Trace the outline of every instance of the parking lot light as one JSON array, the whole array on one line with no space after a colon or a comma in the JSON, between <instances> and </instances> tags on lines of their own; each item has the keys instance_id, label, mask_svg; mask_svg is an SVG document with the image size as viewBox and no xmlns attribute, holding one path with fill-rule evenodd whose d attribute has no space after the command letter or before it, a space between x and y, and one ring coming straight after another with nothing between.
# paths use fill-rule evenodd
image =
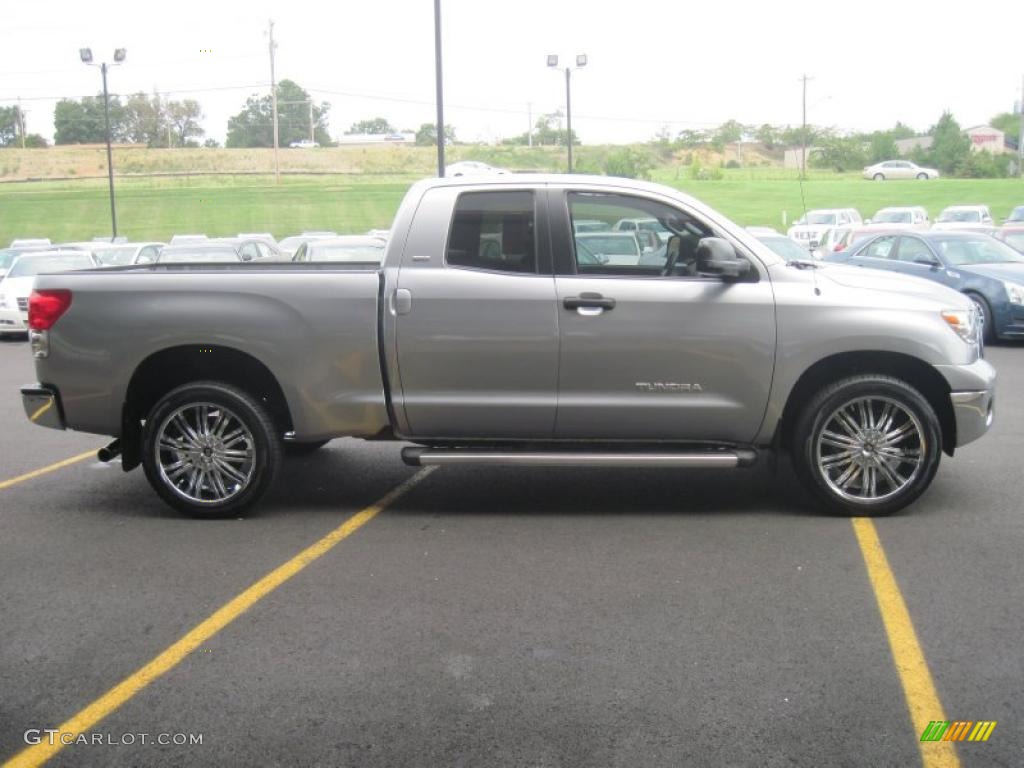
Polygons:
<instances>
[{"instance_id":1,"label":"parking lot light","mask_svg":"<svg viewBox=\"0 0 1024 768\"><path fill-rule=\"evenodd\" d=\"M105 129L109 190L112 225L112 240L117 237L117 228L112 159L111 136L109 114L109 97L107 83L107 72L109 67L120 65L126 59L126 48L117 48L114 52L114 64L103 62L98 64L94 62L91 48L81 48L79 52L81 61L90 66L96 66L100 68L102 75L104 106Z\"/></svg>"},{"instance_id":2,"label":"parking lot light","mask_svg":"<svg viewBox=\"0 0 1024 768\"><path fill-rule=\"evenodd\" d=\"M575 67L565 67L566 90L566 124L567 130L568 172L571 173L573 169L572 150L571 103L571 73L573 69L581 69L587 65L587 54L577 54L575 61ZM550 54L547 57L547 66L550 68L557 68L559 59L558 55Z\"/></svg>"}]
</instances>

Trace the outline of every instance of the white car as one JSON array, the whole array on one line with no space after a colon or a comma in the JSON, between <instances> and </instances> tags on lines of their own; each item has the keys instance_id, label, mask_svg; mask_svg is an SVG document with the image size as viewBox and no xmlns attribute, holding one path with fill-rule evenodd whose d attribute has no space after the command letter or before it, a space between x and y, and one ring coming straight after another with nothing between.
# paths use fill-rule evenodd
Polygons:
<instances>
[{"instance_id":1,"label":"white car","mask_svg":"<svg viewBox=\"0 0 1024 768\"><path fill-rule=\"evenodd\" d=\"M995 230L995 225L988 207L984 205L961 205L947 207L940 214L932 226L932 230L949 230L979 232L989 234Z\"/></svg>"},{"instance_id":2,"label":"white car","mask_svg":"<svg viewBox=\"0 0 1024 768\"><path fill-rule=\"evenodd\" d=\"M591 259L602 265L619 266L635 266L640 264L641 258L643 252L634 232L627 232L598 232L576 233L575 238L577 250L583 253L576 255L580 263L591 263Z\"/></svg>"},{"instance_id":3,"label":"white car","mask_svg":"<svg viewBox=\"0 0 1024 768\"><path fill-rule=\"evenodd\" d=\"M929 229L930 221L926 209L919 206L907 206L905 207L888 207L881 209L865 222L872 231L876 230L880 231L888 229Z\"/></svg>"},{"instance_id":4,"label":"white car","mask_svg":"<svg viewBox=\"0 0 1024 768\"><path fill-rule=\"evenodd\" d=\"M62 244L61 248L66 247L90 251L94 255L100 266L122 266L140 263L151 263L156 261L161 249L164 247L165 243L152 242L131 243L125 241L116 243L104 242L85 242Z\"/></svg>"},{"instance_id":5,"label":"white car","mask_svg":"<svg viewBox=\"0 0 1024 768\"><path fill-rule=\"evenodd\" d=\"M449 178L453 177L483 175L502 175L510 173L507 169L491 166L485 163L477 161L460 161L447 166L445 176Z\"/></svg>"},{"instance_id":6,"label":"white car","mask_svg":"<svg viewBox=\"0 0 1024 768\"><path fill-rule=\"evenodd\" d=\"M653 232L658 238L660 244L664 244L673 233L663 225L656 218L637 218L635 219L622 219L616 222L612 229L617 232Z\"/></svg>"},{"instance_id":7,"label":"white car","mask_svg":"<svg viewBox=\"0 0 1024 768\"><path fill-rule=\"evenodd\" d=\"M297 140L299 141L294 141L289 144L289 148L304 148L302 149L316 148L320 146L318 142L314 141L306 140Z\"/></svg>"},{"instance_id":8,"label":"white car","mask_svg":"<svg viewBox=\"0 0 1024 768\"><path fill-rule=\"evenodd\" d=\"M840 209L820 209L808 211L805 216L797 220L787 231L787 236L810 250L816 249L825 231L835 227L850 227L862 224L862 217L856 209L850 208Z\"/></svg>"},{"instance_id":9,"label":"white car","mask_svg":"<svg viewBox=\"0 0 1024 768\"><path fill-rule=\"evenodd\" d=\"M358 235L349 235L312 240L300 245L292 260L298 262L322 262L381 263L387 242L384 238Z\"/></svg>"},{"instance_id":10,"label":"white car","mask_svg":"<svg viewBox=\"0 0 1024 768\"><path fill-rule=\"evenodd\" d=\"M920 180L937 179L940 175L937 169L921 167L912 162L903 160L891 160L874 164L863 169L863 177L870 180L881 181L892 179L916 179Z\"/></svg>"},{"instance_id":11,"label":"white car","mask_svg":"<svg viewBox=\"0 0 1024 768\"><path fill-rule=\"evenodd\" d=\"M5 276L0 282L0 335L25 335L28 330L28 300L33 288L36 275L93 268L100 265L89 251L75 250L50 250L23 254L16 258Z\"/></svg>"}]
</instances>

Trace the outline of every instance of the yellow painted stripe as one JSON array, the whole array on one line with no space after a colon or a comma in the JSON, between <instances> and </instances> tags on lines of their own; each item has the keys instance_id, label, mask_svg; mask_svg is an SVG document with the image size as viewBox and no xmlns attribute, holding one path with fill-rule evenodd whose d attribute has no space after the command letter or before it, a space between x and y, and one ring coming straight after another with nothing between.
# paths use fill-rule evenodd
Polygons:
<instances>
[{"instance_id":1,"label":"yellow painted stripe","mask_svg":"<svg viewBox=\"0 0 1024 768\"><path fill-rule=\"evenodd\" d=\"M958 768L959 763L954 744L948 741L922 742L918 739L932 720L946 721L946 717L905 603L883 549L873 522L868 518L853 518L852 522L887 634L895 666L900 679L913 725L913 738L918 743L924 768Z\"/></svg>"},{"instance_id":2,"label":"yellow painted stripe","mask_svg":"<svg viewBox=\"0 0 1024 768\"><path fill-rule=\"evenodd\" d=\"M0 482L0 491L12 486L55 471L96 456L97 450L92 450L19 476Z\"/></svg>"},{"instance_id":3,"label":"yellow painted stripe","mask_svg":"<svg viewBox=\"0 0 1024 768\"><path fill-rule=\"evenodd\" d=\"M429 467L419 472L375 503L352 516L341 525L285 563L263 577L223 606L148 663L57 727L59 732L76 735L88 731L155 680L178 665L182 660L256 603L329 551L340 542L354 533L432 472L437 467ZM59 735L51 746L46 738L42 743L28 747L4 764L3 768L25 768L42 765L63 748Z\"/></svg>"}]
</instances>

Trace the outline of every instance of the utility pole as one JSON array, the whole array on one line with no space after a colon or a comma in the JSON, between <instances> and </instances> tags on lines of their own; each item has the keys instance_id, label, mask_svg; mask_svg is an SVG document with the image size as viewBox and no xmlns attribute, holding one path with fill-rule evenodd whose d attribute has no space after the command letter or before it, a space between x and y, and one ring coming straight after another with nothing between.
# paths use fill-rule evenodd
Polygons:
<instances>
[{"instance_id":1,"label":"utility pole","mask_svg":"<svg viewBox=\"0 0 1024 768\"><path fill-rule=\"evenodd\" d=\"M572 145L571 110L571 91L570 86L571 68L567 66L565 70L566 88L566 108L567 128L568 168L568 172L572 174L573 168Z\"/></svg>"},{"instance_id":2,"label":"utility pole","mask_svg":"<svg viewBox=\"0 0 1024 768\"><path fill-rule=\"evenodd\" d=\"M315 138L315 132L314 115L313 102L311 98L309 101L309 112L310 134L310 142L314 144Z\"/></svg>"},{"instance_id":3,"label":"utility pole","mask_svg":"<svg viewBox=\"0 0 1024 768\"><path fill-rule=\"evenodd\" d=\"M272 104L273 138L275 179L275 183L279 183L279 161L278 154L279 146L278 115L275 70L275 52L276 46L273 35L274 22L270 19L269 24L269 47L271 78Z\"/></svg>"},{"instance_id":4,"label":"utility pole","mask_svg":"<svg viewBox=\"0 0 1024 768\"><path fill-rule=\"evenodd\" d=\"M117 226L115 202L112 158L111 137L109 115L109 99L107 81L107 63L102 63L100 67L102 75L104 103L104 112L106 139L106 147L111 215L112 225L112 234L111 243L117 238Z\"/></svg>"},{"instance_id":5,"label":"utility pole","mask_svg":"<svg viewBox=\"0 0 1024 768\"><path fill-rule=\"evenodd\" d=\"M811 79L804 73L801 78L802 84L802 120L801 143L801 154L800 169L801 179L805 178L806 172L807 146L807 82Z\"/></svg>"},{"instance_id":6,"label":"utility pole","mask_svg":"<svg viewBox=\"0 0 1024 768\"><path fill-rule=\"evenodd\" d=\"M26 144L25 137L25 118L24 113L22 110L20 96L17 101L16 113L18 129L21 140L21 148L24 149Z\"/></svg>"},{"instance_id":7,"label":"utility pole","mask_svg":"<svg viewBox=\"0 0 1024 768\"><path fill-rule=\"evenodd\" d=\"M527 133L528 139L528 146L532 148L532 132L533 128L532 119L532 102L528 102L528 129Z\"/></svg>"},{"instance_id":8,"label":"utility pole","mask_svg":"<svg viewBox=\"0 0 1024 768\"><path fill-rule=\"evenodd\" d=\"M1021 98L1019 104L1019 122L1018 145L1018 175L1024 179L1024 76L1022 76L1022 81Z\"/></svg>"},{"instance_id":9,"label":"utility pole","mask_svg":"<svg viewBox=\"0 0 1024 768\"><path fill-rule=\"evenodd\" d=\"M434 0L435 52L436 100L436 130L438 165L438 177L442 179L445 175L445 134L443 108L443 83L441 25L441 15L440 0Z\"/></svg>"}]
</instances>

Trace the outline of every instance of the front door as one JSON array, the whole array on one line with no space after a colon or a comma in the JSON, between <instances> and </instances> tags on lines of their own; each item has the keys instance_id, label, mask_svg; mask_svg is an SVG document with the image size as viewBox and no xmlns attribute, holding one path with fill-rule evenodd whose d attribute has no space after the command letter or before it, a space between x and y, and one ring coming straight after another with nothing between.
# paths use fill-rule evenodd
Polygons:
<instances>
[{"instance_id":1,"label":"front door","mask_svg":"<svg viewBox=\"0 0 1024 768\"><path fill-rule=\"evenodd\" d=\"M751 254L750 280L730 282L698 273L695 256L700 238L720 234L713 225L669 202L639 196L567 190L551 191L551 214L561 346L556 436L565 439L586 439L749 442L755 437L763 419L772 381L776 341L774 298L767 272ZM573 235L572 219L614 221L653 218L677 236L654 250L642 251L632 264L614 264L596 258ZM678 242L678 253L668 250Z\"/></svg>"}]
</instances>

